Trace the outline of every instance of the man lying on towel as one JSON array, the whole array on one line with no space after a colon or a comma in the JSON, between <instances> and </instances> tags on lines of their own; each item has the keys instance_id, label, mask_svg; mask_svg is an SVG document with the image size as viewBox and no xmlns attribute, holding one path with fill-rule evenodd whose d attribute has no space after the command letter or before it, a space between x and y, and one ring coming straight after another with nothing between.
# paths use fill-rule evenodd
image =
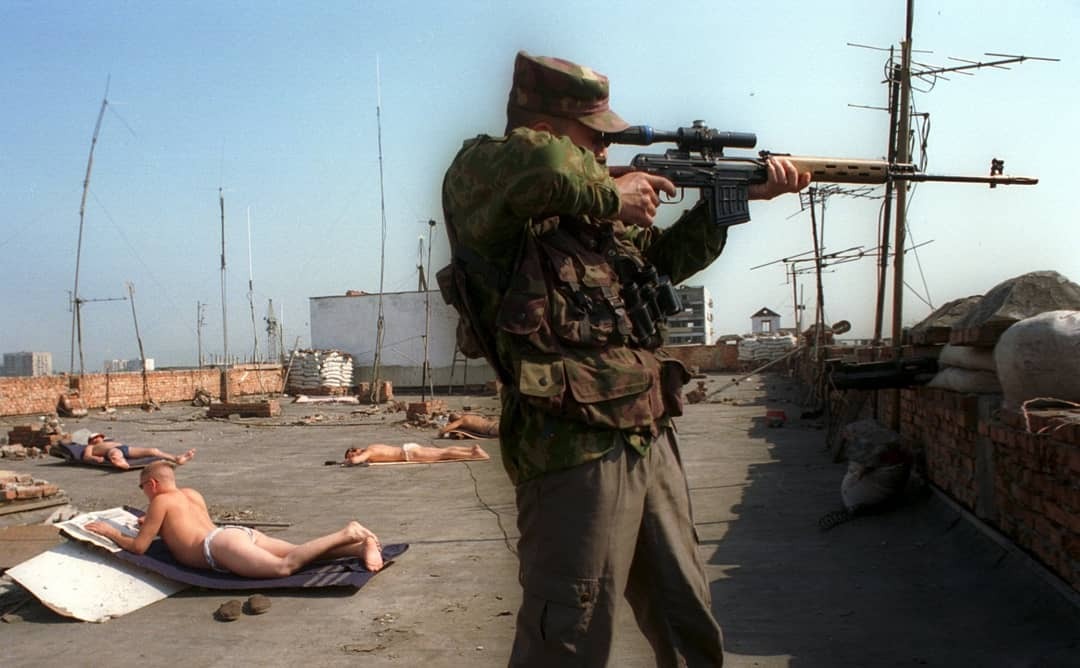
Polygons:
<instances>
[{"instance_id":1,"label":"man lying on towel","mask_svg":"<svg viewBox=\"0 0 1080 668\"><path fill-rule=\"evenodd\" d=\"M313 561L343 557L359 557L370 572L379 571L383 565L380 540L369 530L353 520L340 530L299 545L267 536L258 530L241 526L216 526L211 519L202 495L194 489L177 487L172 463L158 460L141 471L139 486L150 502L137 536L133 538L123 535L114 526L101 522L89 522L85 528L113 540L122 549L138 554L144 554L156 536L160 535L176 560L189 567L208 569L251 578L273 578L291 575Z\"/></svg>"},{"instance_id":2,"label":"man lying on towel","mask_svg":"<svg viewBox=\"0 0 1080 668\"><path fill-rule=\"evenodd\" d=\"M490 459L489 455L478 445L467 446L432 447L411 443L407 443L400 447L381 444L372 444L362 448L350 448L345 451L345 460L341 466L365 466L372 463L406 462L415 463L428 463L444 461Z\"/></svg>"},{"instance_id":3,"label":"man lying on towel","mask_svg":"<svg viewBox=\"0 0 1080 668\"><path fill-rule=\"evenodd\" d=\"M476 438L496 438L499 434L499 423L497 419L489 418L481 415L469 413L462 414L450 413L448 423L439 430L440 437L451 438L471 437Z\"/></svg>"},{"instance_id":4,"label":"man lying on towel","mask_svg":"<svg viewBox=\"0 0 1080 668\"><path fill-rule=\"evenodd\" d=\"M129 459L138 459L148 457L157 457L179 465L185 464L194 457L196 450L191 449L180 455L173 455L156 448L149 448L123 445L101 433L95 433L90 435L82 455L82 461L100 464L107 461L116 468L125 469L130 469Z\"/></svg>"}]
</instances>

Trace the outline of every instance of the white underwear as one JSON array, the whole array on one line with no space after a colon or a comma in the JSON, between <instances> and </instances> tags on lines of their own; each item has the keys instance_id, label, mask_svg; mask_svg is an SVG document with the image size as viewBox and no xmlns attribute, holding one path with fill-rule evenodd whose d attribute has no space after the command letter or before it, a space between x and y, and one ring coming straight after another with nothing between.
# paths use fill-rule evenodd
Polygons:
<instances>
[{"instance_id":1,"label":"white underwear","mask_svg":"<svg viewBox=\"0 0 1080 668\"><path fill-rule=\"evenodd\" d=\"M211 543L218 533L226 529L234 529L246 531L253 544L257 541L253 530L251 527L232 525L223 525L214 529L204 538L203 545L203 555L209 566L213 570L218 572L227 573L231 572L226 569L219 567L215 562L211 550Z\"/></svg>"}]
</instances>

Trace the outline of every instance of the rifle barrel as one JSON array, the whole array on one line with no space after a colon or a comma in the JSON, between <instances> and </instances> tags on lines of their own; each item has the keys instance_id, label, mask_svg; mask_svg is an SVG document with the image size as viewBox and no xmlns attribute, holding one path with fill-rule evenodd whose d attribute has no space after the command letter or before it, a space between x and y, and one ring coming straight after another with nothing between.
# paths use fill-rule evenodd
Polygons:
<instances>
[{"instance_id":1,"label":"rifle barrel","mask_svg":"<svg viewBox=\"0 0 1080 668\"><path fill-rule=\"evenodd\" d=\"M978 176L954 175L939 175L916 173L918 174L904 175L893 177L899 180L904 180L922 182L949 182L982 183L994 185L1034 185L1038 183L1037 177L998 175Z\"/></svg>"},{"instance_id":2,"label":"rifle barrel","mask_svg":"<svg viewBox=\"0 0 1080 668\"><path fill-rule=\"evenodd\" d=\"M811 172L813 182L873 184L882 184L889 180L923 182L951 182L974 183L997 185L1036 185L1039 179L1033 177L1000 175L939 175L921 173L911 164L890 164L883 160L837 158L827 157L797 156L774 154L789 159L799 172Z\"/></svg>"}]
</instances>

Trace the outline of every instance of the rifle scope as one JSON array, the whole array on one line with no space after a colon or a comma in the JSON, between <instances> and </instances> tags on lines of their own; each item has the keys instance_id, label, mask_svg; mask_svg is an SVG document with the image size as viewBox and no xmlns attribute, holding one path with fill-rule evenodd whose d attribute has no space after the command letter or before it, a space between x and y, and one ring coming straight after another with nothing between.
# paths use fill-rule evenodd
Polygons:
<instances>
[{"instance_id":1,"label":"rifle scope","mask_svg":"<svg viewBox=\"0 0 1080 668\"><path fill-rule=\"evenodd\" d=\"M649 145L655 143L675 143L681 151L722 152L725 147L744 148L753 148L756 144L756 137L755 133L735 132L724 132L709 128L701 121L695 121L691 127L681 127L674 131L659 131L644 125L632 126L618 133L604 133L604 142L633 145Z\"/></svg>"}]
</instances>

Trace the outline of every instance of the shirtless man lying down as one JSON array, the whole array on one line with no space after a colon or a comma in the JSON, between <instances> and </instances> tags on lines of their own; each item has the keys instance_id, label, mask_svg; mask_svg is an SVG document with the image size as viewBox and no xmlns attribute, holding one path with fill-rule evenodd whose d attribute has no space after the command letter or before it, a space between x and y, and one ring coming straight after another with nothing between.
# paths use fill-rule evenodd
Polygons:
<instances>
[{"instance_id":1,"label":"shirtless man lying down","mask_svg":"<svg viewBox=\"0 0 1080 668\"><path fill-rule=\"evenodd\" d=\"M257 530L240 526L216 526L211 519L202 495L194 489L177 487L172 463L160 461L149 465L141 472L139 485L150 502L137 536L133 538L123 535L114 526L101 522L89 522L85 528L108 538L124 549L137 554L144 554L154 538L160 535L176 560L189 567L209 569L252 578L272 578L289 576L312 561L342 557L360 557L368 571L379 571L383 565L379 540L371 531L354 521L338 531L298 545L268 536Z\"/></svg>"},{"instance_id":2,"label":"shirtless man lying down","mask_svg":"<svg viewBox=\"0 0 1080 668\"><path fill-rule=\"evenodd\" d=\"M371 463L405 462L426 463L444 461L486 459L490 457L479 445L467 446L432 447L413 443L406 443L402 447L380 444L372 444L362 448L348 448L342 466L365 466Z\"/></svg>"},{"instance_id":3,"label":"shirtless man lying down","mask_svg":"<svg viewBox=\"0 0 1080 668\"><path fill-rule=\"evenodd\" d=\"M129 459L136 459L148 457L158 457L182 466L195 456L196 449L191 449L180 455L173 455L156 448L150 448L124 445L100 433L93 433L89 438L81 457L83 461L100 464L107 461L115 467L121 469L130 469Z\"/></svg>"},{"instance_id":4,"label":"shirtless man lying down","mask_svg":"<svg viewBox=\"0 0 1080 668\"><path fill-rule=\"evenodd\" d=\"M438 431L441 438L461 438L466 436L494 438L499 436L499 420L472 413L459 414L455 413L449 413L449 422Z\"/></svg>"}]
</instances>

